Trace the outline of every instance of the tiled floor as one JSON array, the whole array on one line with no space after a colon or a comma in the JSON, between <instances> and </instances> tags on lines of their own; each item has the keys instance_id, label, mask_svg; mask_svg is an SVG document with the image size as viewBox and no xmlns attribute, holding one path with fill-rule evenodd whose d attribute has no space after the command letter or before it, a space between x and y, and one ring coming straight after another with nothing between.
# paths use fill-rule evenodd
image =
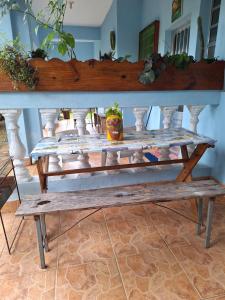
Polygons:
<instances>
[{"instance_id":1,"label":"tiled floor","mask_svg":"<svg viewBox=\"0 0 225 300\"><path fill-rule=\"evenodd\" d=\"M140 300L144 299L155 300L187 300L208 299L225 300L225 202L221 200L216 203L213 233L213 247L207 250L203 248L204 231L201 238L195 236L195 224L167 209L152 205L119 208L105 209L100 211L86 219L64 235L50 243L50 252L46 254L47 270L40 270L34 223L32 219L26 219L12 255L8 256L1 231L0 235L0 300L23 299L53 299L62 300L71 299ZM51 215L47 216L47 226L50 239L66 230L75 222L90 212L71 212ZM168 206L186 215L193 217L191 213L193 208L189 202L178 203L174 202ZM8 212L3 214L8 231L14 232L18 221L13 214Z\"/></svg>"}]
</instances>

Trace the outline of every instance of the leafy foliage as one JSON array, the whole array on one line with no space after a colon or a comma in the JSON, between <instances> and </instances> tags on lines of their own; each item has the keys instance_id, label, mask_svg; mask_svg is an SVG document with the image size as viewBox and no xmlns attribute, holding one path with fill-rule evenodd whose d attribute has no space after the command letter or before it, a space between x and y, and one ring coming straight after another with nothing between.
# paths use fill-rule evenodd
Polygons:
<instances>
[{"instance_id":1,"label":"leafy foliage","mask_svg":"<svg viewBox=\"0 0 225 300\"><path fill-rule=\"evenodd\" d=\"M166 69L168 65L172 65L179 69L185 69L190 63L194 63L195 61L193 57L192 56L188 56L185 52L181 54L174 55L170 55L166 54L163 58L160 54L153 54L150 58L146 59L144 67L144 69L140 75L139 77L139 81L143 84L149 84L154 82L160 75L162 71Z\"/></svg>"},{"instance_id":2,"label":"leafy foliage","mask_svg":"<svg viewBox=\"0 0 225 300\"><path fill-rule=\"evenodd\" d=\"M45 50L38 48L35 50L31 51L31 58L40 58L44 59L47 58L47 52Z\"/></svg>"},{"instance_id":3,"label":"leafy foliage","mask_svg":"<svg viewBox=\"0 0 225 300\"><path fill-rule=\"evenodd\" d=\"M39 12L35 15L32 9L32 0L23 0L22 6L18 4L16 0L1 0L0 5L1 15L3 16L9 11L13 11L24 14L24 20L31 18L35 20L37 25L35 29L36 35L40 27L41 27L50 31L47 35L42 42L41 47L42 49L46 49L53 48L55 44L53 40L57 40L57 48L58 52L62 55L68 54L71 58L75 57L75 40L72 34L64 31L64 19L67 6L67 1L61 0L63 1L55 0L49 0L46 9L38 11Z\"/></svg>"},{"instance_id":4,"label":"leafy foliage","mask_svg":"<svg viewBox=\"0 0 225 300\"><path fill-rule=\"evenodd\" d=\"M108 60L119 62L122 62L127 60L132 56L130 55L126 55L123 57L115 58L115 51L111 51L107 53L104 53L102 56L100 52L100 59L101 61Z\"/></svg>"},{"instance_id":5,"label":"leafy foliage","mask_svg":"<svg viewBox=\"0 0 225 300\"><path fill-rule=\"evenodd\" d=\"M14 89L18 89L18 84L22 83L30 89L34 89L38 81L37 77L36 76L36 70L31 66L27 60L28 58L18 45L14 42L15 43L11 45L9 44L5 45L1 50L0 48L0 70L7 74L12 81L13 83Z\"/></svg>"},{"instance_id":6,"label":"leafy foliage","mask_svg":"<svg viewBox=\"0 0 225 300\"><path fill-rule=\"evenodd\" d=\"M118 116L122 119L122 113L119 107L119 105L116 101L113 106L108 108L106 111L106 118L109 116L113 115L117 115Z\"/></svg>"}]
</instances>

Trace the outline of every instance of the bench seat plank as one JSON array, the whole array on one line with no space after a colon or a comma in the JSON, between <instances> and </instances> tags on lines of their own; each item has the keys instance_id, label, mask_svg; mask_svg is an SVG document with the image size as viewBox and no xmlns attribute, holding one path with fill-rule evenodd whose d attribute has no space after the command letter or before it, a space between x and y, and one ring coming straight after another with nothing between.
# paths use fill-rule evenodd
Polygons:
<instances>
[{"instance_id":1,"label":"bench seat plank","mask_svg":"<svg viewBox=\"0 0 225 300\"><path fill-rule=\"evenodd\" d=\"M196 198L212 198L225 195L225 188L217 183L213 180L203 180L201 181L195 181L187 183L181 183L177 182L173 183L166 183L162 185L143 184L128 186L108 188L94 190L71 192L51 193L27 196L18 209L16 213L17 216L37 215L59 211L78 210L94 209L128 205L141 204L152 202L163 202L177 200Z\"/></svg>"}]
</instances>

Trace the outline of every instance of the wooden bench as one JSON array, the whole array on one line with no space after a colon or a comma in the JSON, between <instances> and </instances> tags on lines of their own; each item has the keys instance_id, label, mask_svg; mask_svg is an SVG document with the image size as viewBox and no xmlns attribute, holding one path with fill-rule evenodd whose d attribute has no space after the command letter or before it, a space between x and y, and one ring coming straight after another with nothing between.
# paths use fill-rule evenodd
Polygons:
<instances>
[{"instance_id":1,"label":"wooden bench","mask_svg":"<svg viewBox=\"0 0 225 300\"><path fill-rule=\"evenodd\" d=\"M220 185L213 180L202 180L202 181L166 183L162 185L157 185L145 184L121 187L113 188L108 188L86 191L59 193L50 193L27 196L18 209L15 216L34 216L36 224L37 234L41 265L41 269L46 267L45 263L44 250L48 252L48 246L46 233L45 214L73 210L81 211L81 210L105 208L128 205L135 205L160 202L175 201L180 201L194 198L197 200L198 214L197 234L201 234L201 226L203 223L203 216L202 212L203 208L203 200L209 199L206 227L206 233L205 246L207 249L210 245L210 240L212 223L214 200L220 196L225 196L225 188Z\"/></svg>"}]
</instances>

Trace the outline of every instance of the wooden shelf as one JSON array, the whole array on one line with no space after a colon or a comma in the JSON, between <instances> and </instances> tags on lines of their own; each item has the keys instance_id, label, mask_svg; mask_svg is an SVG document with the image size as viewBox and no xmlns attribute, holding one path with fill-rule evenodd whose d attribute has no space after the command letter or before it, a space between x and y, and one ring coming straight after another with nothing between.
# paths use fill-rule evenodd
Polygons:
<instances>
[{"instance_id":1,"label":"wooden shelf","mask_svg":"<svg viewBox=\"0 0 225 300\"><path fill-rule=\"evenodd\" d=\"M104 61L101 62L93 60L82 62L76 60L72 60L67 62L57 59L53 59L49 61L45 61L41 59L31 59L30 64L36 68L39 80L38 84L35 91L59 92L78 91L88 92L119 91L167 91L190 90L222 90L224 86L224 73L225 61L219 61L209 64L205 62L201 62L190 64L186 69L182 70L178 69L173 66L168 66L152 84L144 85L138 81L139 76L145 66L143 61L137 63ZM16 92L13 88L12 83L6 75L1 73L0 76L0 92ZM29 91L25 86L19 86L19 91Z\"/></svg>"}]
</instances>

